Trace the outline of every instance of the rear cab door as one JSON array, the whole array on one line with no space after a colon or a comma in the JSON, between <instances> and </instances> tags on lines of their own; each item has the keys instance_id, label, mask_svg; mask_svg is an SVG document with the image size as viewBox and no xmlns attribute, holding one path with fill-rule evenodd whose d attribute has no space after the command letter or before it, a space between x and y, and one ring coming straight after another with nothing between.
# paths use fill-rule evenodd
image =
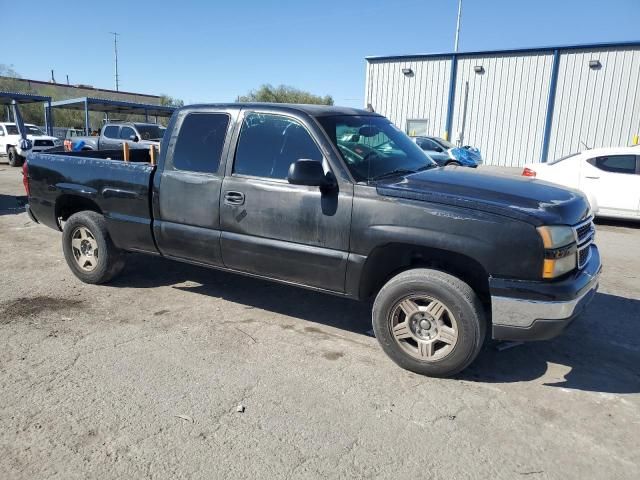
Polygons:
<instances>
[{"instance_id":1,"label":"rear cab door","mask_svg":"<svg viewBox=\"0 0 640 480\"><path fill-rule=\"evenodd\" d=\"M119 139L119 134L120 126L113 124L107 124L102 130L101 136L99 140L99 149L102 150L117 149L121 147L121 143Z\"/></svg>"},{"instance_id":2,"label":"rear cab door","mask_svg":"<svg viewBox=\"0 0 640 480\"><path fill-rule=\"evenodd\" d=\"M318 124L311 118L298 112L285 112L264 107L244 110L235 133L237 138L235 152L230 152L223 184L220 211L222 235L221 241L222 255L226 268L339 293L344 292L353 196L353 184L341 177L339 161L331 155L333 151ZM332 171L338 180L337 189L322 192L318 187L289 184L287 178L290 164L300 159L312 159L322 161L325 172Z\"/></svg>"},{"instance_id":3,"label":"rear cab door","mask_svg":"<svg viewBox=\"0 0 640 480\"><path fill-rule=\"evenodd\" d=\"M237 109L217 109L213 107L184 108L173 116L161 145L161 155L158 174L154 178L153 198L154 220L154 234L159 250L163 255L215 266L223 266L220 248L220 195L224 173L224 162L231 140L231 135L238 113Z\"/></svg>"}]
</instances>

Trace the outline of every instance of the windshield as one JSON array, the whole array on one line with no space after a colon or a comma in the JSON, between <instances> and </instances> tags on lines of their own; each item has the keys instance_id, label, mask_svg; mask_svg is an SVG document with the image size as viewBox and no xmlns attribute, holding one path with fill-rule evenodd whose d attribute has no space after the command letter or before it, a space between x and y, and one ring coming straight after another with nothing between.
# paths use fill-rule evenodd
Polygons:
<instances>
[{"instance_id":1,"label":"windshield","mask_svg":"<svg viewBox=\"0 0 640 480\"><path fill-rule=\"evenodd\" d=\"M45 134L40 129L33 125L24 125L28 135L37 136L44 136ZM18 135L19 133L17 126L14 124L4 124L7 131L7 135Z\"/></svg>"},{"instance_id":2,"label":"windshield","mask_svg":"<svg viewBox=\"0 0 640 480\"><path fill-rule=\"evenodd\" d=\"M25 125L26 131L27 129L27 134L35 136L43 136L46 134L45 133L41 131L38 127L29 125Z\"/></svg>"},{"instance_id":3,"label":"windshield","mask_svg":"<svg viewBox=\"0 0 640 480\"><path fill-rule=\"evenodd\" d=\"M332 141L337 147L356 181L370 181L392 176L416 172L437 166L433 160L424 152L404 133L396 127L386 118L377 116L330 116L317 118Z\"/></svg>"},{"instance_id":4,"label":"windshield","mask_svg":"<svg viewBox=\"0 0 640 480\"><path fill-rule=\"evenodd\" d=\"M137 130L140 135L142 140L156 140L161 139L164 133L164 128L157 125L136 124L135 126Z\"/></svg>"}]
</instances>

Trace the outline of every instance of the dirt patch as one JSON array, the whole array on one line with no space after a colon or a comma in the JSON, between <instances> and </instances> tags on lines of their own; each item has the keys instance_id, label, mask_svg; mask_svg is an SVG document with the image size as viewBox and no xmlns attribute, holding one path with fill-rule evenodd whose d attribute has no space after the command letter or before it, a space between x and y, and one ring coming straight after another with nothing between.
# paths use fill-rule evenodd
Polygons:
<instances>
[{"instance_id":1,"label":"dirt patch","mask_svg":"<svg viewBox=\"0 0 640 480\"><path fill-rule=\"evenodd\" d=\"M54 312L72 309L80 309L84 307L84 302L81 300L76 300L43 296L35 297L24 297L4 302L0 306L0 323L6 324L12 321L16 317L28 317L37 315L43 312Z\"/></svg>"},{"instance_id":2,"label":"dirt patch","mask_svg":"<svg viewBox=\"0 0 640 480\"><path fill-rule=\"evenodd\" d=\"M322 355L325 359L330 360L337 360L343 357L345 353L334 351L329 351L331 352L326 352Z\"/></svg>"}]
</instances>

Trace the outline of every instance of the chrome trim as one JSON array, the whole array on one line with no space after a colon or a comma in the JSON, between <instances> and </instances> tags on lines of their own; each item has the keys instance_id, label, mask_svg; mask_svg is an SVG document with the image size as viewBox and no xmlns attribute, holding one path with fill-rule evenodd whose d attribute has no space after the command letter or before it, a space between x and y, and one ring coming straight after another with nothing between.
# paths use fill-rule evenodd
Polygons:
<instances>
[{"instance_id":1,"label":"chrome trim","mask_svg":"<svg viewBox=\"0 0 640 480\"><path fill-rule=\"evenodd\" d=\"M599 273L593 277L590 288L577 298L567 301L551 301L529 300L516 298L497 296L491 296L492 308L492 315L493 325L524 328L531 327L536 320L569 320L574 314L584 298L589 295L597 291L599 280L598 281Z\"/></svg>"},{"instance_id":2,"label":"chrome trim","mask_svg":"<svg viewBox=\"0 0 640 480\"><path fill-rule=\"evenodd\" d=\"M576 254L576 261L578 269L582 269L589 261L591 259L592 253L591 247L593 243L593 237L591 237L586 245L584 245L577 249ZM584 262L580 263L580 252L588 247L589 250L586 258Z\"/></svg>"},{"instance_id":3,"label":"chrome trim","mask_svg":"<svg viewBox=\"0 0 640 480\"><path fill-rule=\"evenodd\" d=\"M593 225L593 221L594 217L592 216L586 220L582 222L571 227L573 230L575 238L577 244L580 245L589 239L593 237L595 233L595 229ZM579 239L578 234L578 230L584 226L589 224L590 226L589 233L581 240Z\"/></svg>"}]
</instances>

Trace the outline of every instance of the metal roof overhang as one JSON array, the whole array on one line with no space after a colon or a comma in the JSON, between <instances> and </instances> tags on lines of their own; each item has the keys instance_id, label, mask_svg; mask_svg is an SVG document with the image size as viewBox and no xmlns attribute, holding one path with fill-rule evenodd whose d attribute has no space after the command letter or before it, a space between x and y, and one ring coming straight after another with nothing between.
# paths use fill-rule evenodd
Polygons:
<instances>
[{"instance_id":1,"label":"metal roof overhang","mask_svg":"<svg viewBox=\"0 0 640 480\"><path fill-rule=\"evenodd\" d=\"M20 104L39 103L46 103L51 102L51 97L32 94L21 93L15 92L8 92L0 91L0 105L11 105L13 100Z\"/></svg>"},{"instance_id":2,"label":"metal roof overhang","mask_svg":"<svg viewBox=\"0 0 640 480\"><path fill-rule=\"evenodd\" d=\"M520 54L546 52L573 50L636 47L640 47L640 40L635 41L619 42L605 42L585 44L572 44L553 46L548 46L519 48L496 50L486 50L468 51L416 54L387 55L379 56L368 56L364 58L368 62L374 61L396 60L422 59L438 57L450 57L455 56L459 57L489 55Z\"/></svg>"},{"instance_id":3,"label":"metal roof overhang","mask_svg":"<svg viewBox=\"0 0 640 480\"><path fill-rule=\"evenodd\" d=\"M85 109L107 113L135 114L165 117L170 117L175 110L175 107L149 104L138 103L89 97L80 97L80 98L61 100L52 102L50 107L84 111Z\"/></svg>"}]
</instances>

